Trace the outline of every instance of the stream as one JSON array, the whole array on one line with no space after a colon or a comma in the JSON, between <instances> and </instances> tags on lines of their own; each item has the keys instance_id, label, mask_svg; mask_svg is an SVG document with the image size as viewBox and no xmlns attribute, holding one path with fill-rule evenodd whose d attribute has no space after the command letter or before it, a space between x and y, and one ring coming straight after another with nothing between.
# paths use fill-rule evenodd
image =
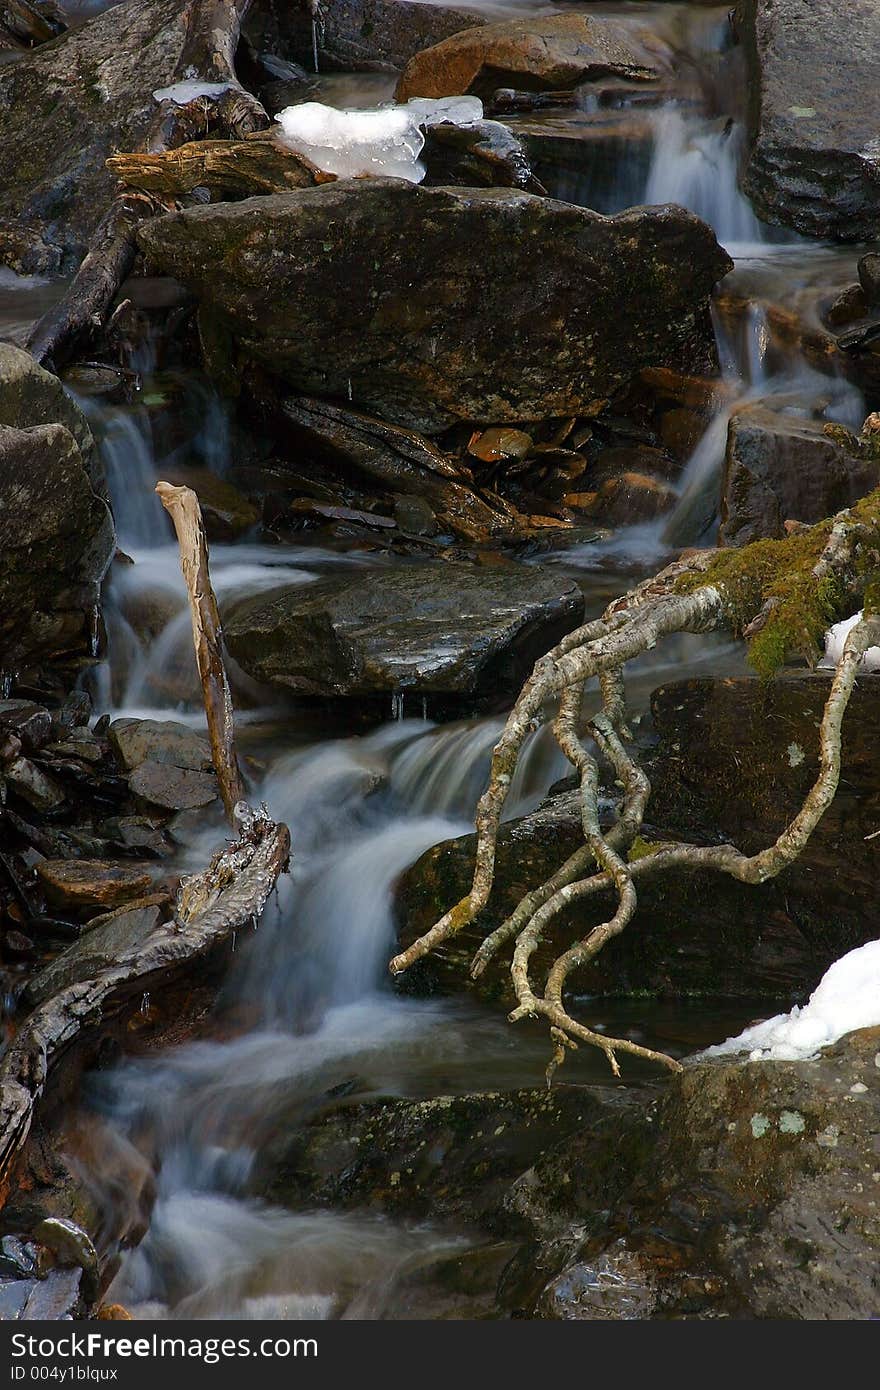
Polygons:
<instances>
[{"instance_id":1,"label":"stream","mask_svg":"<svg viewBox=\"0 0 880 1390\"><path fill-rule=\"evenodd\" d=\"M430 846L469 830L503 714L436 724L428 707L394 698L384 724L345 723L339 713L266 702L265 694L233 670L240 743L249 767L254 798L291 827L294 863L256 931L240 934L218 1007L233 1023L191 1043L128 1061L88 1079L84 1103L101 1141L81 1179L107 1215L107 1233L124 1225L135 1174L153 1175L156 1193L148 1230L137 1248L125 1252L105 1301L125 1304L136 1318L385 1318L407 1316L396 1292L403 1277L442 1254L485 1242L479 1233L356 1213L275 1208L252 1195L252 1173L261 1148L284 1128L345 1098L427 1097L541 1086L547 1059L546 1036L537 1025L508 1026L502 1011L447 999L409 999L393 992L386 971L394 940L393 892L398 876ZM613 113L621 132L596 141L596 112L562 107L510 120L514 130L543 123L570 136L567 155L547 181L550 194L610 214L643 203L680 202L709 222L736 265L720 289L714 317L726 397L679 478L676 508L655 522L620 528L611 538L538 556L575 578L585 592L588 616L682 547L714 540L721 467L730 412L748 399L805 416L822 400L825 418L858 427L865 413L859 391L775 342L767 313L780 304L810 316L814 302L853 281L861 247L827 247L763 226L736 184L742 117L736 53L730 53L726 7L634 4L593 5L594 10L651 25L685 56L683 87L650 109ZM105 462L121 549L132 563L114 565L107 603L108 657L90 678L96 709L203 725L185 596L170 527L151 489L166 467L181 458L223 475L232 464L233 443L224 407L197 373L176 382L186 408L174 447L153 435L150 396L167 388L148 353L126 367L138 373L143 406L110 406L99 396L82 398ZM585 1022L680 1056L725 1037L754 1017L747 1006L583 998L578 1012ZM211 548L212 575L221 602L287 583L309 584L330 570L393 564L390 558L308 544L272 545L248 538ZM628 692L636 717L646 712L650 690L667 679L742 672L741 652L718 638L682 637L638 662ZM568 767L544 730L531 737L507 805L511 817L535 808ZM0 326L17 340L60 291L56 284L0 271ZM345 108L389 100L394 83L385 74L322 74L316 99ZM601 1056L584 1048L565 1064L568 1085L643 1082L652 1072L637 1061L614 1083ZM178 869L199 867L224 835L220 821L194 817ZM146 643L130 615L147 607L159 616ZM480 7L498 17L548 6L494 2ZM583 158L570 154L582 133Z\"/></svg>"}]
</instances>

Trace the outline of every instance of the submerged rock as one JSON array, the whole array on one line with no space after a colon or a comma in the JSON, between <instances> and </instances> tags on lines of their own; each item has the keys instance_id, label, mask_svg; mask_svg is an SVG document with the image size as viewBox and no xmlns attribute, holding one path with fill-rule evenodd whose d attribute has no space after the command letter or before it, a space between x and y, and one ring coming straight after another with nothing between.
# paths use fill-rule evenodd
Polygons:
<instances>
[{"instance_id":1,"label":"submerged rock","mask_svg":"<svg viewBox=\"0 0 880 1390\"><path fill-rule=\"evenodd\" d=\"M457 563L424 562L387 570L338 574L309 585L292 586L230 605L223 617L228 649L247 674L260 681L313 696L388 695L403 691L501 700L516 691L538 657L578 623L583 612L583 597L575 582L536 567L480 567Z\"/></svg>"},{"instance_id":2,"label":"submerged rock","mask_svg":"<svg viewBox=\"0 0 880 1390\"><path fill-rule=\"evenodd\" d=\"M762 216L813 236L865 241L876 236L880 209L880 154L875 115L877 85L880 80L880 13L875 5L861 0L824 0L819 6L811 0L739 0L736 23L749 61L752 147L745 173L745 187Z\"/></svg>"},{"instance_id":3,"label":"submerged rock","mask_svg":"<svg viewBox=\"0 0 880 1390\"><path fill-rule=\"evenodd\" d=\"M484 95L505 87L534 90L566 88L595 77L614 77L639 81L651 80L659 75L659 62L629 29L611 19L576 13L533 16L466 29L417 54L408 62L396 91L400 102L415 96L436 97L469 93Z\"/></svg>"},{"instance_id":4,"label":"submerged rock","mask_svg":"<svg viewBox=\"0 0 880 1390\"><path fill-rule=\"evenodd\" d=\"M137 236L151 260L189 286L235 339L241 351L306 394L351 401L393 422L431 434L460 419L489 423L520 422L580 414L650 364L697 369L714 357L707 329L708 293L732 264L705 223L679 207L636 208L607 219L586 209L506 189L432 189L390 179L344 181L276 196L187 210L144 223ZM536 247L551 247L536 275Z\"/></svg>"},{"instance_id":5,"label":"submerged rock","mask_svg":"<svg viewBox=\"0 0 880 1390\"><path fill-rule=\"evenodd\" d=\"M824 433L822 422L775 412L759 403L736 410L730 421L722 489L720 544L744 545L759 538L782 538L787 519L811 524L831 516L871 492L880 482L880 461L848 452L838 441Z\"/></svg>"}]
</instances>

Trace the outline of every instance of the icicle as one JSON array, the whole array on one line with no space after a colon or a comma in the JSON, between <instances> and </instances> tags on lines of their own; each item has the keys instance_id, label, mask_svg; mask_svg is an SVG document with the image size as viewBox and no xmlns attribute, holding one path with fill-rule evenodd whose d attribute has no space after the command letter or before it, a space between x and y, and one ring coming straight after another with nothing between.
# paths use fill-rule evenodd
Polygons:
<instances>
[{"instance_id":1,"label":"icicle","mask_svg":"<svg viewBox=\"0 0 880 1390\"><path fill-rule=\"evenodd\" d=\"M148 1014L150 1005L150 996L149 992L144 992L141 999L140 1010L141 1015L145 1016Z\"/></svg>"},{"instance_id":2,"label":"icicle","mask_svg":"<svg viewBox=\"0 0 880 1390\"><path fill-rule=\"evenodd\" d=\"M422 717L423 721L427 721L428 717L427 706L427 696L423 694L422 701Z\"/></svg>"},{"instance_id":3,"label":"icicle","mask_svg":"<svg viewBox=\"0 0 880 1390\"><path fill-rule=\"evenodd\" d=\"M312 37L313 55L314 73L319 74L318 43L318 36L317 19L315 13L312 16Z\"/></svg>"}]
</instances>

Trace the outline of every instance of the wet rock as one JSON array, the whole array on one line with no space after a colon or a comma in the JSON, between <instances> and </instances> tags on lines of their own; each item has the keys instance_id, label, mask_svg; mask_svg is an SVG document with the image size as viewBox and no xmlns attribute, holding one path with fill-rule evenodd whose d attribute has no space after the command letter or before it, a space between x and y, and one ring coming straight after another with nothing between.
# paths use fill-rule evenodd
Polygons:
<instances>
[{"instance_id":1,"label":"wet rock","mask_svg":"<svg viewBox=\"0 0 880 1390\"><path fill-rule=\"evenodd\" d=\"M0 1279L0 1320L9 1321L20 1319L30 1296L37 1287L37 1280L11 1279Z\"/></svg>"},{"instance_id":2,"label":"wet rock","mask_svg":"<svg viewBox=\"0 0 880 1390\"><path fill-rule=\"evenodd\" d=\"M430 505L423 497L400 497L395 500L394 509L394 519L400 529L411 535L434 535L438 528L437 519Z\"/></svg>"},{"instance_id":3,"label":"wet rock","mask_svg":"<svg viewBox=\"0 0 880 1390\"><path fill-rule=\"evenodd\" d=\"M26 660L92 654L100 584L113 552L115 533L108 506L93 490L82 455L72 434L62 424L47 424L21 430L0 425L0 663L6 669L18 667Z\"/></svg>"},{"instance_id":4,"label":"wet rock","mask_svg":"<svg viewBox=\"0 0 880 1390\"><path fill-rule=\"evenodd\" d=\"M556 1320L629 1320L650 1318L657 1308L656 1277L648 1262L621 1242L592 1259L569 1264L543 1291L537 1310L539 1316Z\"/></svg>"},{"instance_id":5,"label":"wet rock","mask_svg":"<svg viewBox=\"0 0 880 1390\"><path fill-rule=\"evenodd\" d=\"M0 1241L0 1278L27 1278L34 1275L37 1267L34 1249L17 1236L10 1234L2 1237Z\"/></svg>"},{"instance_id":6,"label":"wet rock","mask_svg":"<svg viewBox=\"0 0 880 1390\"><path fill-rule=\"evenodd\" d=\"M30 701L10 699L0 701L0 730L3 734L12 733L19 739L23 747L32 752L40 749L51 737L52 724L50 715L46 709Z\"/></svg>"},{"instance_id":7,"label":"wet rock","mask_svg":"<svg viewBox=\"0 0 880 1390\"><path fill-rule=\"evenodd\" d=\"M540 1155L570 1136L600 1124L622 1108L612 1088L558 1086L551 1091L528 1090L443 1097L427 1100L380 1100L342 1107L318 1117L302 1130L271 1143L261 1158L263 1169L256 1186L272 1199L298 1206L304 1202L376 1208L393 1214L440 1219L466 1219L494 1232L523 1231L523 1219L508 1203L510 1184L537 1161Z\"/></svg>"},{"instance_id":8,"label":"wet rock","mask_svg":"<svg viewBox=\"0 0 880 1390\"><path fill-rule=\"evenodd\" d=\"M424 562L390 570L340 574L309 585L292 586L230 605L223 617L229 651L248 674L262 682L316 696L388 695L402 690L499 699L517 689L537 657L579 622L583 609L582 593L573 582L540 568L494 567L490 569L456 563Z\"/></svg>"},{"instance_id":9,"label":"wet rock","mask_svg":"<svg viewBox=\"0 0 880 1390\"><path fill-rule=\"evenodd\" d=\"M861 257L858 262L858 274L861 288L868 306L875 308L880 304L880 253L872 252Z\"/></svg>"},{"instance_id":10,"label":"wet rock","mask_svg":"<svg viewBox=\"0 0 880 1390\"><path fill-rule=\"evenodd\" d=\"M211 749L208 738L185 724L171 720L158 720L123 717L113 721L108 728L108 738L123 767L131 772L148 759L152 762L184 769L207 771L212 769Z\"/></svg>"},{"instance_id":11,"label":"wet rock","mask_svg":"<svg viewBox=\"0 0 880 1390\"><path fill-rule=\"evenodd\" d=\"M83 1295L88 1301L94 1300L98 1293L100 1273L98 1256L91 1238L83 1229L70 1219L54 1216L46 1218L38 1224L33 1233L34 1239L54 1252L60 1266L79 1268L82 1272L81 1287Z\"/></svg>"},{"instance_id":12,"label":"wet rock","mask_svg":"<svg viewBox=\"0 0 880 1390\"><path fill-rule=\"evenodd\" d=\"M674 1079L658 1115L658 1146L644 1180L663 1196L649 1220L660 1225L689 1221L693 1241L723 1278L729 1297L738 1298L747 1316L778 1319L867 1319L876 1315L880 1219L877 1203L876 1119L880 1103L879 1028L852 1033L811 1061L758 1063L735 1059L704 1060Z\"/></svg>"},{"instance_id":13,"label":"wet rock","mask_svg":"<svg viewBox=\"0 0 880 1390\"><path fill-rule=\"evenodd\" d=\"M880 213L880 153L873 114L875 92L880 72L880 16L873 4L841 0L826 0L819 8L809 0L739 0L736 22L750 65L752 147L745 173L745 187L763 218L790 226L808 235L854 240L874 238Z\"/></svg>"},{"instance_id":14,"label":"wet rock","mask_svg":"<svg viewBox=\"0 0 880 1390\"><path fill-rule=\"evenodd\" d=\"M857 685L848 714L843 769L838 794L796 865L762 886L742 885L720 874L679 873L640 883L638 916L630 929L609 944L577 978L578 989L589 995L647 990L668 996L702 994L733 998L761 996L790 999L814 988L832 960L880 933L880 913L875 892L877 841L867 839L880 821L880 755L873 733L878 715L880 681L868 678ZM641 852L651 844L682 837L697 843L732 841L751 854L773 842L798 809L817 774L817 729L830 684L827 675L782 677L768 686L751 678L679 682L658 689L651 702L660 744L648 770L653 790ZM417 993L473 991L493 1001L512 1002L508 955L502 953L475 982L469 975L470 961L483 938L509 915L525 893L547 879L583 841L577 796L563 792L534 813L500 827L493 892L476 926L468 926L401 978L402 987ZM407 946L470 890L475 842L472 834L431 847L399 880L395 906L400 944ZM561 914L551 940L540 943L534 959L538 977L547 970L561 943L583 936L603 919L607 902L593 909L581 904ZM840 877L840 864L848 865L845 884Z\"/></svg>"},{"instance_id":15,"label":"wet rock","mask_svg":"<svg viewBox=\"0 0 880 1390\"><path fill-rule=\"evenodd\" d=\"M255 526L261 518L258 509L232 484L203 468L165 468L166 480L174 484L186 486L192 489L198 497L209 541L224 542L236 539Z\"/></svg>"},{"instance_id":16,"label":"wet rock","mask_svg":"<svg viewBox=\"0 0 880 1390\"><path fill-rule=\"evenodd\" d=\"M284 422L295 444L308 446L318 462L353 469L379 483L383 490L402 493L429 507L443 528L472 541L483 541L512 531L517 514L496 496L490 502L471 488L469 472L422 436L349 409L308 398L296 398L283 402Z\"/></svg>"},{"instance_id":17,"label":"wet rock","mask_svg":"<svg viewBox=\"0 0 880 1390\"><path fill-rule=\"evenodd\" d=\"M113 194L114 178L104 167L106 158L117 150L138 149L158 108L151 93L172 81L185 36L184 12L176 0L129 0L0 70L0 108L5 136L0 151L0 184L4 189L4 214L37 231L49 245L58 247L71 259L79 255Z\"/></svg>"},{"instance_id":18,"label":"wet rock","mask_svg":"<svg viewBox=\"0 0 880 1390\"><path fill-rule=\"evenodd\" d=\"M453 6L417 3L413 0L335 0L322 11L318 35L320 69L339 68L355 71L401 69L415 53L459 31L482 23L479 15ZM284 52L311 71L314 65L312 20L309 11L286 4L280 10L278 20ZM246 25L246 32L251 33L261 18L257 15Z\"/></svg>"},{"instance_id":19,"label":"wet rock","mask_svg":"<svg viewBox=\"0 0 880 1390\"><path fill-rule=\"evenodd\" d=\"M215 775L148 759L139 765L129 778L129 787L134 796L150 805L170 811L190 810L208 805L220 795Z\"/></svg>"},{"instance_id":20,"label":"wet rock","mask_svg":"<svg viewBox=\"0 0 880 1390\"><path fill-rule=\"evenodd\" d=\"M37 864L36 871L51 906L82 912L96 909L113 907L139 896L150 888L153 876L142 868L105 861L45 859Z\"/></svg>"},{"instance_id":21,"label":"wet rock","mask_svg":"<svg viewBox=\"0 0 880 1390\"><path fill-rule=\"evenodd\" d=\"M524 147L507 126L496 120L480 120L462 126L446 122L428 128L422 158L426 166L426 184L440 186L460 184L471 187L513 187L540 194L547 191L535 175Z\"/></svg>"},{"instance_id":22,"label":"wet rock","mask_svg":"<svg viewBox=\"0 0 880 1390\"><path fill-rule=\"evenodd\" d=\"M144 906L133 905L106 915L54 960L31 978L26 989L26 997L32 1006L41 1004L66 987L92 978L103 969L113 966L121 956L145 942L160 920L161 906L154 902Z\"/></svg>"},{"instance_id":23,"label":"wet rock","mask_svg":"<svg viewBox=\"0 0 880 1390\"><path fill-rule=\"evenodd\" d=\"M643 473L627 470L601 484L590 503L584 508L590 516L603 525L616 526L628 525L652 520L674 507L678 494L669 483Z\"/></svg>"},{"instance_id":24,"label":"wet rock","mask_svg":"<svg viewBox=\"0 0 880 1390\"><path fill-rule=\"evenodd\" d=\"M469 28L419 53L408 62L397 88L397 100L405 101L412 97L439 97L461 94L489 95L501 86L535 90L570 87L593 78L610 76L639 81L651 80L659 74L658 62L630 29L608 19L573 13L541 15Z\"/></svg>"},{"instance_id":25,"label":"wet rock","mask_svg":"<svg viewBox=\"0 0 880 1390\"><path fill-rule=\"evenodd\" d=\"M79 448L93 486L100 493L104 487L104 478L94 441L85 415L65 390L57 377L37 364L29 353L10 343L0 342L0 424L19 429L28 429L36 425L61 424L70 432Z\"/></svg>"},{"instance_id":26,"label":"wet rock","mask_svg":"<svg viewBox=\"0 0 880 1390\"><path fill-rule=\"evenodd\" d=\"M758 403L736 410L730 421L722 489L720 544L743 545L760 538L782 538L787 519L813 523L832 515L866 495L880 483L880 462L853 454L823 432L822 422L775 412Z\"/></svg>"},{"instance_id":27,"label":"wet rock","mask_svg":"<svg viewBox=\"0 0 880 1390\"><path fill-rule=\"evenodd\" d=\"M34 1285L18 1318L23 1321L50 1321L69 1320L82 1315L83 1305L80 1287L83 1272L79 1269L51 1269L46 1277Z\"/></svg>"},{"instance_id":28,"label":"wet rock","mask_svg":"<svg viewBox=\"0 0 880 1390\"><path fill-rule=\"evenodd\" d=\"M712 361L705 322L709 290L732 264L705 223L679 208L633 209L608 219L574 206L504 189L429 189L398 180L346 180L283 195L187 210L144 223L137 234L150 259L178 277L223 319L243 351L303 392L350 401L395 423L432 433L459 419L516 423L582 414L647 365L691 367ZM535 276L535 245L552 245L553 253ZM259 214L260 238L253 237L255 213ZM351 288L341 299L337 291L341 281Z\"/></svg>"},{"instance_id":29,"label":"wet rock","mask_svg":"<svg viewBox=\"0 0 880 1390\"><path fill-rule=\"evenodd\" d=\"M11 790L36 810L46 812L54 810L63 804L65 797L65 791L58 781L30 760L20 756L12 760L4 770L6 780Z\"/></svg>"}]
</instances>

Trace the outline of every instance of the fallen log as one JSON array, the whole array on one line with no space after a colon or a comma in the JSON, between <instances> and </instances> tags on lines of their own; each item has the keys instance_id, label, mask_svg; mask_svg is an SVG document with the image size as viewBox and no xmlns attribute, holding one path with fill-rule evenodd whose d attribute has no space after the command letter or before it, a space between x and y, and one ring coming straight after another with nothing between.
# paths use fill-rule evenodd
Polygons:
<instances>
[{"instance_id":1,"label":"fallen log","mask_svg":"<svg viewBox=\"0 0 880 1390\"><path fill-rule=\"evenodd\" d=\"M24 1023L0 1065L0 1206L4 1205L14 1185L14 1168L31 1129L35 1108L41 1098L50 1073L88 1029L107 1022L150 991L166 985L236 932L258 919L279 875L287 869L291 841L286 825L274 823L264 809L254 813L245 807L239 818L240 837L215 855L207 869L182 881L174 920L158 925L146 940L89 980L69 986L37 1009Z\"/></svg>"},{"instance_id":2,"label":"fallen log","mask_svg":"<svg viewBox=\"0 0 880 1390\"><path fill-rule=\"evenodd\" d=\"M160 481L155 490L173 522L180 549L181 566L189 598L195 654L201 682L214 767L228 819L234 826L239 803L244 803L245 793L234 742L234 719L232 699L222 653L222 631L218 607L210 578L206 534L197 495L189 488Z\"/></svg>"},{"instance_id":3,"label":"fallen log","mask_svg":"<svg viewBox=\"0 0 880 1390\"><path fill-rule=\"evenodd\" d=\"M145 141L146 150L155 153L175 147L213 129L240 139L271 124L262 104L240 84L235 72L234 57L242 24L252 0L188 0L185 9L187 33L175 70L175 80L167 90L175 94L159 102L156 117ZM68 360L79 342L102 327L120 285L130 270L134 255L132 235L139 222L159 209L156 201L142 201L139 217L130 189L116 197L98 226L88 252L62 302L40 319L32 330L26 345L40 364L54 369ZM185 98L193 82L213 89Z\"/></svg>"},{"instance_id":4,"label":"fallen log","mask_svg":"<svg viewBox=\"0 0 880 1390\"><path fill-rule=\"evenodd\" d=\"M188 142L170 151L121 153L109 157L105 164L127 187L175 199L201 188L208 188L213 201L283 192L334 180L336 176L319 170L309 160L277 142L271 135L256 133L243 140L203 140Z\"/></svg>"}]
</instances>

